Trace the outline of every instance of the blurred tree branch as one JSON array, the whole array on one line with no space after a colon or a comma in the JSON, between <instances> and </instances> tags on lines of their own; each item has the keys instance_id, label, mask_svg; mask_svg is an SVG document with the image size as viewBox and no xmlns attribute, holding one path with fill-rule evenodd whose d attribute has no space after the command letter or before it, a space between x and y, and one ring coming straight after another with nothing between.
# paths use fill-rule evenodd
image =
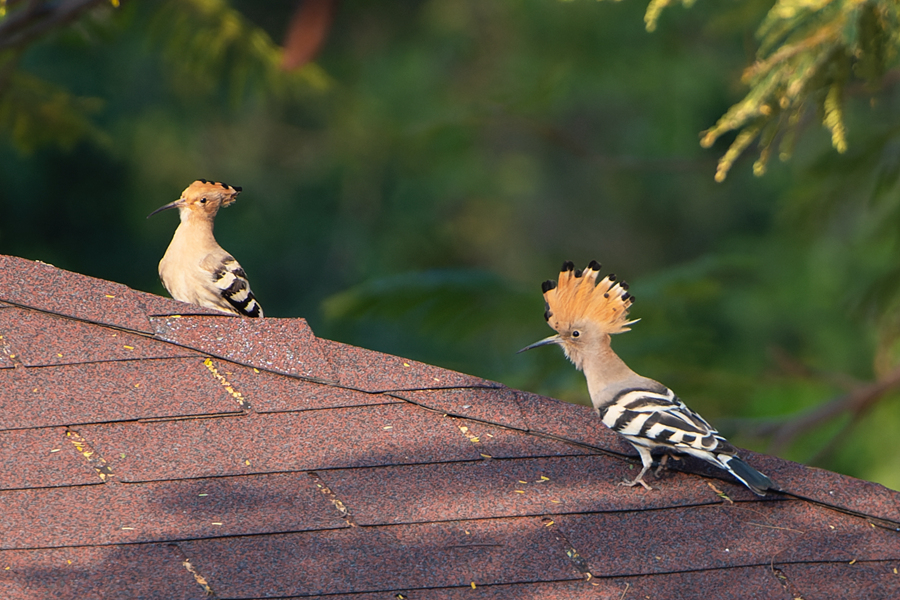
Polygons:
<instances>
[{"instance_id":1,"label":"blurred tree branch","mask_svg":"<svg viewBox=\"0 0 900 600\"><path fill-rule=\"evenodd\" d=\"M323 90L331 83L326 74L313 63L287 72L281 68L282 50L263 29L250 22L225 0L171 0L155 3L143 13L153 15L142 30L158 47L176 87L190 92L185 97L225 96L235 107L253 94L282 99L298 97L312 90ZM102 99L77 96L64 87L21 71L19 59L33 43L87 15L102 14L120 5L118 0L0 0L0 131L7 132L19 151L28 152L48 143L69 149L81 139L90 138L104 144L109 138L94 122L93 116L103 108ZM104 26L114 25L109 18Z\"/></svg>"},{"instance_id":2,"label":"blurred tree branch","mask_svg":"<svg viewBox=\"0 0 900 600\"><path fill-rule=\"evenodd\" d=\"M819 428L828 422L846 413L850 414L850 421L831 437L810 462L827 454L846 432L850 430L866 412L870 410L890 392L900 388L900 366L875 381L861 384L845 394L786 420L780 419L776 422L767 422L760 425L748 427L746 431L750 436L771 438L768 452L780 455L801 436Z\"/></svg>"},{"instance_id":3,"label":"blurred tree branch","mask_svg":"<svg viewBox=\"0 0 900 600\"><path fill-rule=\"evenodd\" d=\"M58 2L37 0L12 0L5 3L7 12L0 22L0 50L20 49L53 29L70 23L87 11L101 4L118 5L118 0L63 0Z\"/></svg>"},{"instance_id":4,"label":"blurred tree branch","mask_svg":"<svg viewBox=\"0 0 900 600\"><path fill-rule=\"evenodd\" d=\"M118 6L118 0L8 0L0 3L0 130L7 130L13 142L20 150L27 152L44 143L55 143L68 149L81 137L91 137L101 142L104 138L92 124L87 115L100 109L102 102L95 98L80 98L59 87L35 77L18 71L21 56L30 44L54 30L69 24L91 10L103 4Z\"/></svg>"}]
</instances>

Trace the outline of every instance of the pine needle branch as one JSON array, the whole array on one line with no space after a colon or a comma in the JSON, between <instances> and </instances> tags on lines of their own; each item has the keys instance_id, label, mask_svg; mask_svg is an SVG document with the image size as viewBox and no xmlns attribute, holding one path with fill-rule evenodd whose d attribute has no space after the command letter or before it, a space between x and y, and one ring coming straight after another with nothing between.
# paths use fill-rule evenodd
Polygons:
<instances>
[{"instance_id":1,"label":"pine needle branch","mask_svg":"<svg viewBox=\"0 0 900 600\"><path fill-rule=\"evenodd\" d=\"M737 136L719 162L715 177L716 181L723 181L736 160L763 131L759 146L760 155L753 167L755 175L763 175L774 141L779 137L784 140L779 157L783 160L789 158L802 118L802 112L816 110L824 127L831 133L832 145L839 153L845 152L849 145L844 106L845 89L862 81L870 94L881 87L886 73L898 64L900 53L900 4L892 0L778 0L757 29L759 48L755 62L744 71L742 81L750 87L746 96L727 111L714 126L702 134L701 145L708 148L723 134L735 130ZM645 16L648 30L653 30L663 9L679 0L650 0ZM692 1L680 0L687 7Z\"/></svg>"}]
</instances>

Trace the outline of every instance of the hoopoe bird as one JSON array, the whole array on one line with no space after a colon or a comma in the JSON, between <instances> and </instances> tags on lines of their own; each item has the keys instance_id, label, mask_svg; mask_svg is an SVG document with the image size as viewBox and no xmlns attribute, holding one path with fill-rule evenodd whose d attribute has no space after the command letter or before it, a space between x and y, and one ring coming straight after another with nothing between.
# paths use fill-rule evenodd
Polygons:
<instances>
[{"instance_id":1,"label":"hoopoe bird","mask_svg":"<svg viewBox=\"0 0 900 600\"><path fill-rule=\"evenodd\" d=\"M219 209L233 204L242 188L200 178L185 189L180 198L153 211L148 217L170 208L179 208L180 223L159 265L159 276L164 286L175 299L204 307L248 317L263 317L263 311L252 293L246 274L238 262L216 242L213 233L214 219Z\"/></svg>"},{"instance_id":2,"label":"hoopoe bird","mask_svg":"<svg viewBox=\"0 0 900 600\"><path fill-rule=\"evenodd\" d=\"M753 492L760 495L777 488L770 479L739 458L736 449L698 414L689 408L667 386L633 372L611 349L611 335L628 331L636 320L628 321L628 312L634 301L626 282L617 282L614 273L598 280L601 265L593 260L584 271L574 269L573 263L567 261L563 265L558 281L547 280L541 285L546 305L545 320L558 333L524 348L520 352L551 344L561 346L567 358L585 375L592 404L606 426L624 437L639 453L643 468L635 479L619 483L628 486L640 485L652 489L642 478L653 463L652 452L693 455L729 472Z\"/></svg>"}]
</instances>

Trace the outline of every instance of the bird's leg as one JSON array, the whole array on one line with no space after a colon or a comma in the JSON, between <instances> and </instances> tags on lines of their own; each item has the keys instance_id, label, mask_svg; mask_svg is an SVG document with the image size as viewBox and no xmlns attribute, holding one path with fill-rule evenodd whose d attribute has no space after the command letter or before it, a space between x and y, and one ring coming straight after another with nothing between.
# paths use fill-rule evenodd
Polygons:
<instances>
[{"instance_id":1,"label":"bird's leg","mask_svg":"<svg viewBox=\"0 0 900 600\"><path fill-rule=\"evenodd\" d=\"M661 470L666 467L668 460L671 459L675 461L680 461L683 459L675 453L665 453L661 458L659 462L657 467L654 472L654 476L658 478Z\"/></svg>"},{"instance_id":2,"label":"bird's leg","mask_svg":"<svg viewBox=\"0 0 900 600\"><path fill-rule=\"evenodd\" d=\"M643 476L649 469L652 465L652 458L649 449L642 446L634 445L634 446L640 455L643 467L640 473L634 480L619 482L618 485L629 487L632 487L638 484L642 485L646 490L653 490L647 483L643 481Z\"/></svg>"},{"instance_id":3,"label":"bird's leg","mask_svg":"<svg viewBox=\"0 0 900 600\"><path fill-rule=\"evenodd\" d=\"M654 472L654 475L657 479L662 469L664 469L667 462L670 456L669 454L664 454L660 459L657 467Z\"/></svg>"}]
</instances>

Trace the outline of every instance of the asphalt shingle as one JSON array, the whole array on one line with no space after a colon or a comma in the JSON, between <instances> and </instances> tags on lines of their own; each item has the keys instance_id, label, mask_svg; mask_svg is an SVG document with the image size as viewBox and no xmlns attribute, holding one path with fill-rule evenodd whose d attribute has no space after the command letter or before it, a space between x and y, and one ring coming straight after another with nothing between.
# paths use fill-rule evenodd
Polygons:
<instances>
[{"instance_id":1,"label":"asphalt shingle","mask_svg":"<svg viewBox=\"0 0 900 600\"><path fill-rule=\"evenodd\" d=\"M158 338L239 364L293 376L330 381L334 380L332 369L323 355L311 330L303 319L244 319L223 314L217 317L192 316L151 318Z\"/></svg>"},{"instance_id":2,"label":"asphalt shingle","mask_svg":"<svg viewBox=\"0 0 900 600\"><path fill-rule=\"evenodd\" d=\"M71 441L66 437L67 429L63 427L0 431L0 446L3 458L0 462L0 490L11 489L38 488L60 486L78 486L102 483L94 469L77 454Z\"/></svg>"},{"instance_id":3,"label":"asphalt shingle","mask_svg":"<svg viewBox=\"0 0 900 600\"><path fill-rule=\"evenodd\" d=\"M58 366L54 368L16 369L0 371L0 385L5 389L0 399L0 429L14 429L138 420L142 419L236 413L240 411L239 403L212 377L199 358L106 362Z\"/></svg>"},{"instance_id":4,"label":"asphalt shingle","mask_svg":"<svg viewBox=\"0 0 900 600\"><path fill-rule=\"evenodd\" d=\"M590 408L564 403L557 400L526 392L519 392L517 396L518 404L526 422L528 430L576 442L625 456L638 456L631 445L624 441L612 431L602 426Z\"/></svg>"},{"instance_id":5,"label":"asphalt shingle","mask_svg":"<svg viewBox=\"0 0 900 600\"><path fill-rule=\"evenodd\" d=\"M392 392L396 396L428 408L461 417L498 424L507 427L525 431L528 427L517 401L517 391L507 388L464 388L460 389L416 390Z\"/></svg>"},{"instance_id":6,"label":"asphalt shingle","mask_svg":"<svg viewBox=\"0 0 900 600\"><path fill-rule=\"evenodd\" d=\"M791 590L796 592L796 597L809 598L827 598L831 600L855 600L865 598L891 599L898 597L898 584L900 560L872 562L833 562L821 564L791 564L780 567L780 573Z\"/></svg>"},{"instance_id":7,"label":"asphalt shingle","mask_svg":"<svg viewBox=\"0 0 900 600\"><path fill-rule=\"evenodd\" d=\"M0 519L0 530L6 532L0 542L0 550L95 545L108 545L171 541L241 535L335 529L348 526L306 472L293 472L267 475L181 480L110 486L92 485L19 490L5 494Z\"/></svg>"},{"instance_id":8,"label":"asphalt shingle","mask_svg":"<svg viewBox=\"0 0 900 600\"><path fill-rule=\"evenodd\" d=\"M387 527L371 527L270 536L197 541L180 544L185 553L211 581L221 582L215 593L230 598L297 596L310 594L363 592L376 590L391 592L396 589L480 585L580 578L581 574L570 564L562 550L540 520L535 518L514 518L458 523L433 523Z\"/></svg>"},{"instance_id":9,"label":"asphalt shingle","mask_svg":"<svg viewBox=\"0 0 900 600\"><path fill-rule=\"evenodd\" d=\"M130 288L123 285L66 271L38 261L29 261L22 258L0 255L0 289L7 303L96 323L147 333L154 333L145 312Z\"/></svg>"},{"instance_id":10,"label":"asphalt shingle","mask_svg":"<svg viewBox=\"0 0 900 600\"><path fill-rule=\"evenodd\" d=\"M498 383L421 363L412 360L371 351L327 340L320 340L318 346L329 361L333 368L340 386L372 393L393 391L474 387L501 388Z\"/></svg>"},{"instance_id":11,"label":"asphalt shingle","mask_svg":"<svg viewBox=\"0 0 900 600\"><path fill-rule=\"evenodd\" d=\"M208 596L182 563L174 548L164 544L93 547L70 547L57 549L0 551L0 586L5 600L20 600L72 598L83 599L176 600L208 600Z\"/></svg>"},{"instance_id":12,"label":"asphalt shingle","mask_svg":"<svg viewBox=\"0 0 900 600\"><path fill-rule=\"evenodd\" d=\"M93 324L49 315L32 310L12 308L0 311L0 335L14 348L22 348L18 352L18 362L26 366L49 366L96 362L198 356L197 352L161 342L143 335L137 335L109 327L99 327Z\"/></svg>"},{"instance_id":13,"label":"asphalt shingle","mask_svg":"<svg viewBox=\"0 0 900 600\"><path fill-rule=\"evenodd\" d=\"M396 403L403 403L397 398L383 394L371 394L307 381L229 363L219 367L217 361L212 361L215 367L252 406L255 411L260 413L296 411Z\"/></svg>"},{"instance_id":14,"label":"asphalt shingle","mask_svg":"<svg viewBox=\"0 0 900 600\"><path fill-rule=\"evenodd\" d=\"M440 520L459 520L521 515L533 516L609 512L669 507L690 507L708 504L721 504L721 499L698 478L677 474L665 479L665 493L654 494L648 499L645 490L616 486L621 466L602 456L583 455L570 457L522 459L511 461L495 460L437 465L433 464L379 468L321 471L320 475L334 492L351 508L358 524L416 523ZM739 489L735 486L728 491L740 495Z\"/></svg>"},{"instance_id":15,"label":"asphalt shingle","mask_svg":"<svg viewBox=\"0 0 900 600\"><path fill-rule=\"evenodd\" d=\"M900 597L900 494L879 485L753 453L745 456L788 492L757 498L724 472L684 459L650 480L654 491L618 486L638 465L633 449L601 425L591 410L422 363L317 338L303 319L237 319L18 258L0 257L0 594L4 599L325 597L335 600L563 598L777 599L863 597L874 600Z\"/></svg>"},{"instance_id":16,"label":"asphalt shingle","mask_svg":"<svg viewBox=\"0 0 900 600\"><path fill-rule=\"evenodd\" d=\"M448 421L432 418L406 403L291 413L254 414L241 417L164 420L144 423L115 423L79 427L79 431L108 462L113 472L123 480L129 482L351 467L475 460L481 457L471 443Z\"/></svg>"}]
</instances>

